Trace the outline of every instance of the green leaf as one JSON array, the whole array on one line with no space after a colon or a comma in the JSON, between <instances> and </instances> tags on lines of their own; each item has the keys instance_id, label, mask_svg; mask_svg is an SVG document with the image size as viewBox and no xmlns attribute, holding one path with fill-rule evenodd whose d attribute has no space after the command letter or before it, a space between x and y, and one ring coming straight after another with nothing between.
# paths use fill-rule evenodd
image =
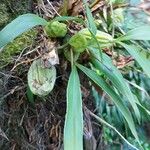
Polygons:
<instances>
[{"instance_id":1,"label":"green leaf","mask_svg":"<svg viewBox=\"0 0 150 150\"><path fill-rule=\"evenodd\" d=\"M138 142L140 143L139 140L135 127L135 125L133 119L129 110L126 106L126 105L123 104L122 100L119 96L119 95L115 93L113 89L112 90L111 86L106 83L103 79L103 78L96 74L94 71L87 68L81 65L77 64L77 65L89 78L105 91L112 99L115 104L122 114L126 120L132 133Z\"/></svg>"},{"instance_id":2,"label":"green leaf","mask_svg":"<svg viewBox=\"0 0 150 150\"><path fill-rule=\"evenodd\" d=\"M86 12L88 23L88 27L91 32L95 35L96 35L97 29L96 25L95 24L94 19L90 10L87 4L87 1L85 0L83 0L85 6Z\"/></svg>"},{"instance_id":3,"label":"green leaf","mask_svg":"<svg viewBox=\"0 0 150 150\"><path fill-rule=\"evenodd\" d=\"M147 53L144 51L140 49L134 45L128 45L124 43L120 43L122 42L119 43L129 52L129 54L133 56L136 61L137 61L144 71L148 76L149 78L150 76L150 58L148 58Z\"/></svg>"},{"instance_id":4,"label":"green leaf","mask_svg":"<svg viewBox=\"0 0 150 150\"><path fill-rule=\"evenodd\" d=\"M119 38L120 41L129 40L150 40L150 25L144 25L146 26L141 26L129 31L130 32L128 32L123 36Z\"/></svg>"},{"instance_id":5,"label":"green leaf","mask_svg":"<svg viewBox=\"0 0 150 150\"><path fill-rule=\"evenodd\" d=\"M85 6L87 19L88 23L87 21L87 25L92 37L96 43L100 51L100 55L101 53L102 54L102 49L101 51L100 45L96 37L97 29L96 25L94 21L94 18L92 14L90 9L89 8L87 4L87 1L85 0L83 0ZM101 55L101 59L102 59L102 55Z\"/></svg>"},{"instance_id":6,"label":"green leaf","mask_svg":"<svg viewBox=\"0 0 150 150\"><path fill-rule=\"evenodd\" d=\"M100 57L102 61L102 48L101 50L100 45L96 36L91 32L91 35L95 41L98 47L100 53Z\"/></svg>"},{"instance_id":7,"label":"green leaf","mask_svg":"<svg viewBox=\"0 0 150 150\"><path fill-rule=\"evenodd\" d=\"M64 131L64 150L83 150L83 120L82 103L82 99L80 85L79 79L76 67L74 66L70 75L69 82L68 80L67 95L67 108L65 124Z\"/></svg>"},{"instance_id":8,"label":"green leaf","mask_svg":"<svg viewBox=\"0 0 150 150\"><path fill-rule=\"evenodd\" d=\"M34 96L29 87L28 85L27 88L27 97L30 103L34 103Z\"/></svg>"},{"instance_id":9,"label":"green leaf","mask_svg":"<svg viewBox=\"0 0 150 150\"><path fill-rule=\"evenodd\" d=\"M60 17L56 17L52 20L55 21L76 21L82 23L84 23L84 20L82 18L69 16L58 16Z\"/></svg>"},{"instance_id":10,"label":"green leaf","mask_svg":"<svg viewBox=\"0 0 150 150\"><path fill-rule=\"evenodd\" d=\"M131 91L128 84L127 84L122 75L119 71L113 64L111 60L106 54L102 53L103 60L103 64L101 61L98 61L99 58L98 57L99 54L97 54L98 51L98 53L100 52L96 49L90 48L92 49L90 49L94 56L95 54L95 57L92 58L92 62L96 69L97 69L105 75L114 85L118 90L129 102L133 108L137 118L140 123L140 120L141 118L139 110L137 106L136 101L134 98L134 96ZM95 58L96 57L96 60Z\"/></svg>"},{"instance_id":11,"label":"green leaf","mask_svg":"<svg viewBox=\"0 0 150 150\"><path fill-rule=\"evenodd\" d=\"M0 31L0 48L1 48L6 45L18 36L22 34L24 32L38 25L46 25L47 23L48 22L44 19L34 14L24 14L26 15L22 15L17 18L10 23Z\"/></svg>"},{"instance_id":12,"label":"green leaf","mask_svg":"<svg viewBox=\"0 0 150 150\"><path fill-rule=\"evenodd\" d=\"M139 106L150 116L150 111L141 104L139 102L136 96L135 97L136 101Z\"/></svg>"},{"instance_id":13,"label":"green leaf","mask_svg":"<svg viewBox=\"0 0 150 150\"><path fill-rule=\"evenodd\" d=\"M107 122L103 119L96 115L91 112L90 111L90 115L94 117L96 119L101 123L105 125L116 132L124 141L134 149L136 150L140 150L138 149L124 138L124 136L113 126Z\"/></svg>"}]
</instances>

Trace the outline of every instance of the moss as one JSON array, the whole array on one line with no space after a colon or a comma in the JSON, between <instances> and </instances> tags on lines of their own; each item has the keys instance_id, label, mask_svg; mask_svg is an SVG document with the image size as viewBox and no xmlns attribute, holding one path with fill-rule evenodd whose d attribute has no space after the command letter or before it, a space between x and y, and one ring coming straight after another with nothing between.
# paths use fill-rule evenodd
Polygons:
<instances>
[{"instance_id":1,"label":"moss","mask_svg":"<svg viewBox=\"0 0 150 150\"><path fill-rule=\"evenodd\" d=\"M30 11L31 9L31 4L33 3L29 3L33 1L31 0L2 0L6 2L5 3L11 10L13 14L14 12L14 15L18 15L26 13Z\"/></svg>"},{"instance_id":2,"label":"moss","mask_svg":"<svg viewBox=\"0 0 150 150\"><path fill-rule=\"evenodd\" d=\"M30 12L31 8L30 10L32 0L22 0L24 1L18 0L0 0L0 30L7 24L10 22L19 15L29 12ZM1 69L3 65L4 66L8 64L13 61L12 57L19 53L25 48L29 46L30 46L33 41L33 40L36 36L37 32L36 30L30 30L30 31L23 34L5 47L3 51L0 54L0 67Z\"/></svg>"},{"instance_id":3,"label":"moss","mask_svg":"<svg viewBox=\"0 0 150 150\"><path fill-rule=\"evenodd\" d=\"M37 34L37 30L33 29L23 34L14 40L5 47L4 48L2 52L1 51L0 60L0 68L1 68L6 65L12 62L13 61L12 57L18 54L24 49L31 45L35 38Z\"/></svg>"},{"instance_id":4,"label":"moss","mask_svg":"<svg viewBox=\"0 0 150 150\"><path fill-rule=\"evenodd\" d=\"M0 0L0 28L4 27L7 24L19 15L24 14L26 13L31 12L32 2L31 4L32 0L21 0L23 1L19 0Z\"/></svg>"},{"instance_id":5,"label":"moss","mask_svg":"<svg viewBox=\"0 0 150 150\"><path fill-rule=\"evenodd\" d=\"M8 14L8 9L6 5L4 3L0 3L0 27L1 27L8 23L11 17L9 13Z\"/></svg>"}]
</instances>

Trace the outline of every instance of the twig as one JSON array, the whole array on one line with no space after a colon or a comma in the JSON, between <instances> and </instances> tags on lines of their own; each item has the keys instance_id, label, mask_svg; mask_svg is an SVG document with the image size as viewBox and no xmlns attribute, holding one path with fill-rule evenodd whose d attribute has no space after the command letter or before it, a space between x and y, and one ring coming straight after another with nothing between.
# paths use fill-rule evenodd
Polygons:
<instances>
[{"instance_id":1,"label":"twig","mask_svg":"<svg viewBox=\"0 0 150 150\"><path fill-rule=\"evenodd\" d=\"M12 71L17 67L22 64L31 62L41 57L42 56L39 56L35 58L30 60L23 61L15 65L11 70Z\"/></svg>"},{"instance_id":2,"label":"twig","mask_svg":"<svg viewBox=\"0 0 150 150\"><path fill-rule=\"evenodd\" d=\"M22 126L23 120L27 111L28 107L27 105L27 108L25 110L23 115L19 124L19 126Z\"/></svg>"},{"instance_id":3,"label":"twig","mask_svg":"<svg viewBox=\"0 0 150 150\"><path fill-rule=\"evenodd\" d=\"M34 52L39 48L41 47L39 46L37 46L37 47L30 51L22 55L24 56L28 55Z\"/></svg>"},{"instance_id":4,"label":"twig","mask_svg":"<svg viewBox=\"0 0 150 150\"><path fill-rule=\"evenodd\" d=\"M49 0L47 0L48 4L51 6L55 13L59 16L61 16L53 6Z\"/></svg>"},{"instance_id":5,"label":"twig","mask_svg":"<svg viewBox=\"0 0 150 150\"><path fill-rule=\"evenodd\" d=\"M9 140L5 133L4 134L4 130L3 132L0 126L0 135L9 141Z\"/></svg>"}]
</instances>

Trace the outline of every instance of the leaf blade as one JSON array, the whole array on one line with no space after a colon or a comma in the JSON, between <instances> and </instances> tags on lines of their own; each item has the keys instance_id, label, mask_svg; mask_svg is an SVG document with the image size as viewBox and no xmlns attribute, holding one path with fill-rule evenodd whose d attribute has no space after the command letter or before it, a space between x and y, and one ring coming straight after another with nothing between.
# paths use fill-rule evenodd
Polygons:
<instances>
[{"instance_id":1,"label":"leaf blade","mask_svg":"<svg viewBox=\"0 0 150 150\"><path fill-rule=\"evenodd\" d=\"M58 16L60 17L56 17L52 20L55 21L75 21L79 22L83 24L84 22L84 20L82 18L69 16Z\"/></svg>"},{"instance_id":2,"label":"leaf blade","mask_svg":"<svg viewBox=\"0 0 150 150\"><path fill-rule=\"evenodd\" d=\"M130 112L126 106L123 105L125 104L123 104L121 99L113 90L104 80L93 71L81 65L77 64L77 67L81 70L93 81L99 86L111 97L113 101L116 105L126 120L132 133L138 142L140 143L139 140L138 136L136 131L134 122Z\"/></svg>"},{"instance_id":3,"label":"leaf blade","mask_svg":"<svg viewBox=\"0 0 150 150\"><path fill-rule=\"evenodd\" d=\"M133 45L128 45L124 43L121 43L120 41L120 45L122 45L129 53L129 54L133 56L138 63L142 68L149 78L150 76L150 66L149 68L150 63L150 59L147 58L146 53L143 52L145 51L142 51L137 47Z\"/></svg>"},{"instance_id":4,"label":"leaf blade","mask_svg":"<svg viewBox=\"0 0 150 150\"><path fill-rule=\"evenodd\" d=\"M83 118L82 105L82 101L80 85L79 79L76 67L74 66L70 75L69 82L68 80L67 95L67 108L65 124L64 131L64 149L67 150L83 150Z\"/></svg>"},{"instance_id":5,"label":"leaf blade","mask_svg":"<svg viewBox=\"0 0 150 150\"><path fill-rule=\"evenodd\" d=\"M96 35L97 29L96 25L95 25L93 16L87 4L87 1L85 0L83 0L85 7L86 11L87 19L88 20L87 25L90 31L95 35Z\"/></svg>"},{"instance_id":6,"label":"leaf blade","mask_svg":"<svg viewBox=\"0 0 150 150\"><path fill-rule=\"evenodd\" d=\"M34 14L24 14L26 15L22 15L17 18L10 23L0 31L0 48L4 47L6 45L10 42L15 38L20 35L24 32L38 25L46 25L47 23L48 22L44 19Z\"/></svg>"},{"instance_id":7,"label":"leaf blade","mask_svg":"<svg viewBox=\"0 0 150 150\"><path fill-rule=\"evenodd\" d=\"M130 32L128 32L123 36L119 38L120 41L131 40L150 40L150 26L148 25L144 25L146 26L141 26L129 31Z\"/></svg>"},{"instance_id":8,"label":"leaf blade","mask_svg":"<svg viewBox=\"0 0 150 150\"><path fill-rule=\"evenodd\" d=\"M141 117L140 114L139 110L137 106L136 101L134 98L135 97L132 93L130 89L128 84L125 81L122 75L119 71L113 64L111 60L106 54L102 53L103 60L103 64L101 61L98 61L98 55L97 53L95 56L97 59L93 58L92 61L93 65L99 70L103 73L104 73L105 76L111 81L121 94L125 96L131 105L134 111L139 122L140 122ZM96 50L92 48L90 49L93 55L98 51L94 51Z\"/></svg>"},{"instance_id":9,"label":"leaf blade","mask_svg":"<svg viewBox=\"0 0 150 150\"><path fill-rule=\"evenodd\" d=\"M92 116L101 123L113 130L118 134L121 138L122 139L129 145L136 150L140 150L138 149L133 145L129 142L128 143L128 139L127 141L122 134L113 126L107 122L103 119L96 115L91 112L90 113L91 117Z\"/></svg>"}]
</instances>

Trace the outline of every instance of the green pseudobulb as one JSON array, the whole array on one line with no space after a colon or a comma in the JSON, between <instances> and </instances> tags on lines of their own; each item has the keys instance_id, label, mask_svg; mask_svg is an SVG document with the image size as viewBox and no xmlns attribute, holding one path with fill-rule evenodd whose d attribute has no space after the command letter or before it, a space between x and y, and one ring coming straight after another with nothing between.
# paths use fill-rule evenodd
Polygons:
<instances>
[{"instance_id":1,"label":"green pseudobulb","mask_svg":"<svg viewBox=\"0 0 150 150\"><path fill-rule=\"evenodd\" d=\"M74 51L80 53L84 51L87 47L88 45L88 43L86 39L82 34L78 33L74 35L70 38L69 43L73 48Z\"/></svg>"},{"instance_id":2,"label":"green pseudobulb","mask_svg":"<svg viewBox=\"0 0 150 150\"><path fill-rule=\"evenodd\" d=\"M41 96L45 96L49 94L52 90L54 86L56 78L56 70L54 66L53 66L50 68L44 68L42 64L42 60L41 59L35 60L30 67L29 71L28 72L28 83L29 87L33 94L43 97Z\"/></svg>"},{"instance_id":3,"label":"green pseudobulb","mask_svg":"<svg viewBox=\"0 0 150 150\"><path fill-rule=\"evenodd\" d=\"M55 38L56 37L64 37L66 35L67 31L67 25L63 23L61 23L57 21L51 21L53 22L49 22L45 27L45 31L48 36L51 37Z\"/></svg>"},{"instance_id":4,"label":"green pseudobulb","mask_svg":"<svg viewBox=\"0 0 150 150\"><path fill-rule=\"evenodd\" d=\"M113 37L109 34L105 32L98 30L97 31L95 36L97 40L100 44L101 44L113 42ZM91 34L91 33L88 28L83 28L85 29L80 30L79 34L83 34L81 35L83 36L88 40L92 39L93 38Z\"/></svg>"}]
</instances>

